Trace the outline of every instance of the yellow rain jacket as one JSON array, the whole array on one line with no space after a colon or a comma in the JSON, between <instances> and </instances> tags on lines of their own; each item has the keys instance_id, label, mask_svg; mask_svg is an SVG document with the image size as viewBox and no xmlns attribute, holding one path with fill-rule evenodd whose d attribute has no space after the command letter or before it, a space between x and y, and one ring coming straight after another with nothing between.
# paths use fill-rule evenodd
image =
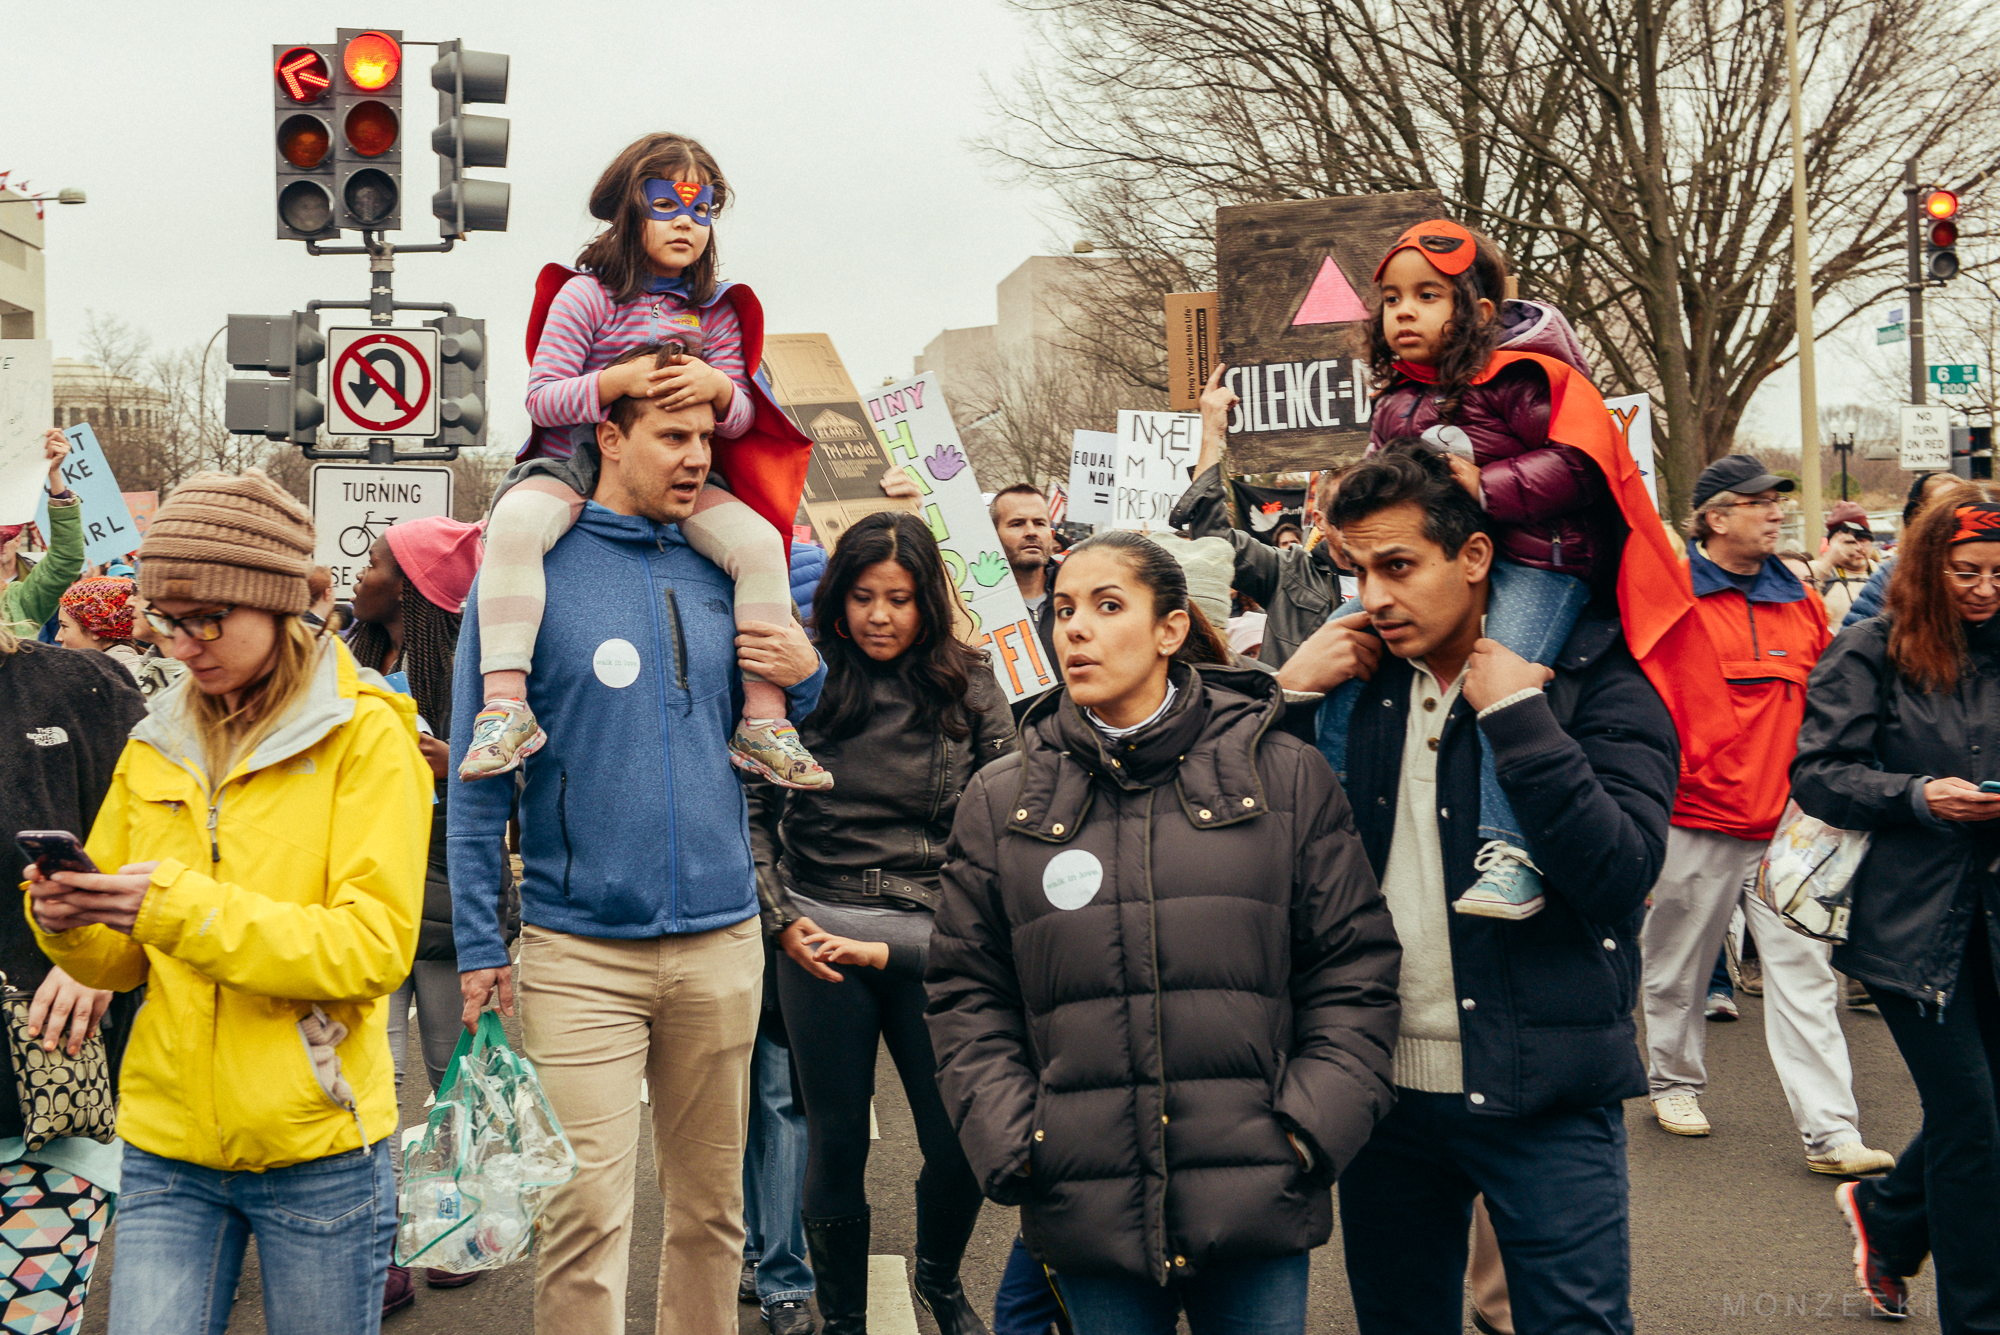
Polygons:
<instances>
[{"instance_id":1,"label":"yellow rain jacket","mask_svg":"<svg viewBox=\"0 0 2000 1335\"><path fill-rule=\"evenodd\" d=\"M53 961L88 986L121 991L148 986L122 1063L119 1137L151 1153L224 1171L273 1169L351 1151L393 1133L398 1121L385 999L410 971L419 925L432 806L433 778L416 742L415 703L359 670L343 644L327 646L307 694L212 796L198 744L181 720L189 679L158 698L125 747L86 847L100 869L160 860L131 936L98 924L49 936L28 916L41 946ZM310 1049L338 1025L346 1030L333 1051Z\"/></svg>"}]
</instances>

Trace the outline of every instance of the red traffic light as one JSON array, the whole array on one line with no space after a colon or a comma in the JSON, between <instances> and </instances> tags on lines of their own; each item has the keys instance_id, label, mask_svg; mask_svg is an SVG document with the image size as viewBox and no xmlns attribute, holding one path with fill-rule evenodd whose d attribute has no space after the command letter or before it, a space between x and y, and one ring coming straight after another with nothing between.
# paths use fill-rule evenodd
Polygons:
<instances>
[{"instance_id":1,"label":"red traffic light","mask_svg":"<svg viewBox=\"0 0 2000 1335\"><path fill-rule=\"evenodd\" d=\"M323 55L309 47L296 47L285 51L274 67L275 76L286 97L295 103L308 104L320 100L331 86L330 71Z\"/></svg>"},{"instance_id":2,"label":"red traffic light","mask_svg":"<svg viewBox=\"0 0 2000 1335\"><path fill-rule=\"evenodd\" d=\"M344 121L343 130L347 143L356 154L365 157L377 157L396 147L399 125L395 112L383 102L369 99L354 106Z\"/></svg>"},{"instance_id":3,"label":"red traffic light","mask_svg":"<svg viewBox=\"0 0 2000 1335\"><path fill-rule=\"evenodd\" d=\"M282 157L293 166L302 170L312 170L323 164L332 146L327 123L316 115L299 113L289 116L280 126L278 132L278 148Z\"/></svg>"},{"instance_id":4,"label":"red traffic light","mask_svg":"<svg viewBox=\"0 0 2000 1335\"><path fill-rule=\"evenodd\" d=\"M1933 248L1942 249L1954 246L1958 238L1958 229L1956 223L1947 219L1933 223L1929 230L1929 243Z\"/></svg>"},{"instance_id":5,"label":"red traffic light","mask_svg":"<svg viewBox=\"0 0 2000 1335\"><path fill-rule=\"evenodd\" d=\"M1933 189L1926 197L1924 205L1925 211L1930 218L1938 220L1950 219L1955 216L1959 208L1959 200L1954 192L1943 189Z\"/></svg>"},{"instance_id":6,"label":"red traffic light","mask_svg":"<svg viewBox=\"0 0 2000 1335\"><path fill-rule=\"evenodd\" d=\"M401 52L399 44L383 33L371 31L362 33L348 41L343 52L343 65L346 76L355 87L367 91L376 91L386 87L395 79L400 68Z\"/></svg>"}]
</instances>

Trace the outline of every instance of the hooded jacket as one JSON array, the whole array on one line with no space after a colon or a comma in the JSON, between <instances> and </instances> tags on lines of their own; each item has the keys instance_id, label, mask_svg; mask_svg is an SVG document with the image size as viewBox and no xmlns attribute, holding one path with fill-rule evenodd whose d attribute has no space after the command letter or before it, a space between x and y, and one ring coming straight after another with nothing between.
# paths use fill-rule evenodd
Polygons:
<instances>
[{"instance_id":1,"label":"hooded jacket","mask_svg":"<svg viewBox=\"0 0 2000 1335\"><path fill-rule=\"evenodd\" d=\"M1806 709L1808 677L1830 639L1824 603L1774 557L1766 558L1747 597L1696 545L1690 548L1688 563L1699 618L1718 658L1729 694L1682 724L1709 738L1708 762L1696 768L1683 763L1673 814L1674 825L1712 831L1743 840L1766 840L1774 833L1788 797L1787 774Z\"/></svg>"},{"instance_id":2,"label":"hooded jacket","mask_svg":"<svg viewBox=\"0 0 2000 1335\"><path fill-rule=\"evenodd\" d=\"M1273 728L1284 707L1275 679L1261 672L1173 667L1177 694L1168 712L1140 732L1112 741L1082 717L1065 689L1043 698L1025 717L1021 751L979 771L960 803L930 950L928 1017L944 1102L986 1195L1021 1208L1022 1233L1034 1255L1065 1273L1130 1275L1168 1284L1229 1258L1297 1255L1327 1240L1332 1223L1329 1187L1389 1108L1399 951L1388 914L1331 771L1312 749Z\"/></svg>"},{"instance_id":3,"label":"hooded jacket","mask_svg":"<svg viewBox=\"0 0 2000 1335\"><path fill-rule=\"evenodd\" d=\"M1531 363L1516 361L1484 376L1466 390L1453 425L1469 437L1480 469L1483 505L1497 526L1496 545L1500 556L1524 565L1575 576L1606 586L1622 542L1622 526L1601 470L1580 449L1550 441L1551 396L1547 373ZM1569 364L1588 381L1590 373L1579 342L1562 314L1544 303L1509 299L1501 311L1500 351L1541 354ZM1437 398L1420 368L1403 367L1372 407L1371 451L1401 437L1419 436L1438 424Z\"/></svg>"},{"instance_id":4,"label":"hooded jacket","mask_svg":"<svg viewBox=\"0 0 2000 1335\"><path fill-rule=\"evenodd\" d=\"M1945 821L1931 815L1922 790L1930 778L1958 777L1975 784L2000 778L2000 616L1966 629L1969 664L1952 692L1930 692L1914 687L1888 664L1889 618L1875 617L1840 632L1812 670L1796 757L1791 764L1792 795L1804 812L1842 829L1870 832L1870 846L1850 884L1852 902L1847 941L1833 948L1834 966L1851 977L1941 1007L1949 1003L1958 983L1969 931L1982 916L2000 941L2000 899L1989 870L2000 850L1997 824Z\"/></svg>"},{"instance_id":5,"label":"hooded jacket","mask_svg":"<svg viewBox=\"0 0 2000 1335\"><path fill-rule=\"evenodd\" d=\"M394 1132L398 1122L385 1001L407 976L416 940L430 813L431 774L416 743L414 703L361 674L343 644L328 642L306 694L268 737L212 790L196 736L185 724L181 704L194 686L189 678L156 700L124 749L86 846L100 869L159 860L130 936L98 924L51 935L29 922L48 957L87 986L124 992L147 987L124 1057L117 1129L120 1138L150 1153L227 1172L268 1170L358 1149ZM320 1016L344 1032L324 1073L314 1070Z\"/></svg>"},{"instance_id":6,"label":"hooded jacket","mask_svg":"<svg viewBox=\"0 0 2000 1335\"><path fill-rule=\"evenodd\" d=\"M722 571L690 547L677 526L619 514L593 502L544 558L548 593L527 696L550 741L523 764L521 920L548 930L593 937L636 939L702 932L743 922L759 911L745 802L726 748L742 706L735 646L734 585ZM515 796L511 783L456 779L478 711L460 707L452 721L448 857L457 956L461 972L509 964L497 909L503 881L503 834ZM457 700L480 699L478 596L474 587L461 627L453 689ZM825 674L824 665L787 693L792 719L810 715Z\"/></svg>"}]
</instances>

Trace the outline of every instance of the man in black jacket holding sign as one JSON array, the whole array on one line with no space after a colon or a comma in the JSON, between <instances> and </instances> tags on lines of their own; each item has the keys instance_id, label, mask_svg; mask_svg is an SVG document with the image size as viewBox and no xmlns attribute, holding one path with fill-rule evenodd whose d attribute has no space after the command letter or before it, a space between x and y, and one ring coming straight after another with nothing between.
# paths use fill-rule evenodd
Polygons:
<instances>
[{"instance_id":1,"label":"man in black jacket holding sign","mask_svg":"<svg viewBox=\"0 0 2000 1335\"><path fill-rule=\"evenodd\" d=\"M1521 1330L1629 1331L1629 1218L1622 1100L1647 1092L1634 1034L1642 907L1661 866L1679 760L1672 718L1622 643L1616 618L1584 615L1550 671L1481 636L1494 549L1484 513L1437 457L1389 451L1345 474L1332 518L1360 575L1364 613L1328 625L1294 665L1315 675L1300 688L1327 691L1355 676L1367 682L1348 719L1345 784L1361 840L1388 902L1403 949L1400 1032L1392 1066L1398 1102L1340 1180L1346 1262L1361 1332L1458 1332L1472 1199L1483 1193L1507 1267L1512 1308ZM1547 909L1521 922L1452 912L1452 902L1477 880L1481 734L1543 874Z\"/></svg>"}]
</instances>

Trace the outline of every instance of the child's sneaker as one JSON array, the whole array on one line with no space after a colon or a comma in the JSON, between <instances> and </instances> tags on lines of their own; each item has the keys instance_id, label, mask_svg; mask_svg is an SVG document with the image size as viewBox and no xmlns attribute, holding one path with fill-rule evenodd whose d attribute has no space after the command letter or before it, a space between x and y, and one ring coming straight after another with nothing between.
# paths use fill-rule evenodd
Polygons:
<instances>
[{"instance_id":1,"label":"child's sneaker","mask_svg":"<svg viewBox=\"0 0 2000 1335\"><path fill-rule=\"evenodd\" d=\"M512 771L547 742L547 737L525 699L499 698L486 703L478 713L468 750L459 768L461 781L471 781Z\"/></svg>"},{"instance_id":2,"label":"child's sneaker","mask_svg":"<svg viewBox=\"0 0 2000 1335\"><path fill-rule=\"evenodd\" d=\"M784 719L759 721L744 719L739 722L730 740L729 749L732 765L784 787L801 790L827 790L834 786L834 777L820 765L803 745L794 726Z\"/></svg>"},{"instance_id":3,"label":"child's sneaker","mask_svg":"<svg viewBox=\"0 0 2000 1335\"><path fill-rule=\"evenodd\" d=\"M1525 850L1495 839L1486 844L1475 857L1475 869L1481 873L1479 879L1452 904L1456 912L1518 921L1531 917L1546 905L1540 876Z\"/></svg>"}]
</instances>

